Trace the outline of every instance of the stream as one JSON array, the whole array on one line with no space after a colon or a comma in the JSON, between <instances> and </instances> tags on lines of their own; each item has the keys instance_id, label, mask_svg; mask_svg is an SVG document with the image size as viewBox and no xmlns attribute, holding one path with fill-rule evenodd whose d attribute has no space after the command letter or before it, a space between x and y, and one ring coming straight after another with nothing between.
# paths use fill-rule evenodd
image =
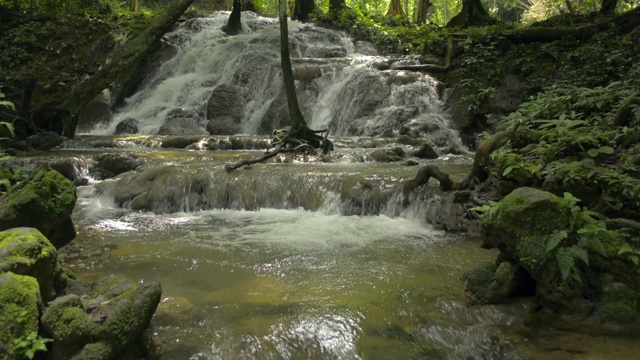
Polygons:
<instances>
[{"instance_id":1,"label":"stream","mask_svg":"<svg viewBox=\"0 0 640 360\"><path fill-rule=\"evenodd\" d=\"M244 134L245 144L263 142L272 129L288 125L280 72L277 22L243 12L244 33L228 38L220 30L229 13L216 13L209 18L189 20L165 37L137 92L126 100L108 120L96 124L86 115L77 140L67 142L50 156L75 159L77 176L87 178L86 185L78 186L78 199L73 218L79 234L65 254L65 263L85 282L116 275L138 282L159 281L164 293L151 325L151 335L160 359L630 359L640 353L640 343L632 338L585 335L526 322L534 303L529 299L515 299L508 305L467 307L463 292L461 274L482 262L495 260L498 252L479 249L479 241L445 230L426 221L438 216L440 196L429 185L415 192L407 206L400 191L402 182L414 177L418 168L403 161L387 163L372 162L373 150L399 148L418 165L436 164L458 180L469 170L472 160L445 111L438 81L427 75L394 70L393 61L378 55L370 45L350 40L344 34L294 22L290 26L295 70L302 110L311 128L328 128L337 146L330 159L280 157L276 163L258 164L226 174L224 164L259 156L265 151L251 146L221 146L234 143L228 134ZM98 154L116 154L144 158L144 166L105 180L88 170ZM430 141L441 157L432 161L412 157L418 147L397 142L400 134ZM181 149L160 146L170 136L204 138L198 144ZM212 129L217 129L215 151L204 145ZM129 134L114 135L126 120Z\"/></svg>"}]
</instances>

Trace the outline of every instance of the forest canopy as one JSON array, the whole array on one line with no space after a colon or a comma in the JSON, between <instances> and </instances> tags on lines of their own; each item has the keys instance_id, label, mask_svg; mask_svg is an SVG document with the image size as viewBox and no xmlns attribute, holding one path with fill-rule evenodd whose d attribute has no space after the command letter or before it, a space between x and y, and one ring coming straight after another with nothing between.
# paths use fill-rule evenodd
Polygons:
<instances>
[{"instance_id":1,"label":"forest canopy","mask_svg":"<svg viewBox=\"0 0 640 360\"><path fill-rule=\"evenodd\" d=\"M463 0L344 0L346 6L367 16L387 16L395 19L398 25L422 24L424 23L443 26L462 10ZM480 0L490 15L503 22L512 23L528 23L544 20L548 17L565 13L574 15L591 13L599 11L603 5L603 0ZM24 12L58 15L65 14L84 14L89 15L97 13L126 12L131 10L146 11L158 9L168 5L171 0L70 0L0 0L0 6ZM278 0L243 0L243 10L254 10L261 15L277 16ZM210 10L231 9L232 0L196 0L192 7L202 10ZM640 5L640 0L618 0L615 5L615 10L620 13ZM328 13L331 1L315 1L316 12ZM288 0L289 14L293 14L294 0Z\"/></svg>"}]
</instances>

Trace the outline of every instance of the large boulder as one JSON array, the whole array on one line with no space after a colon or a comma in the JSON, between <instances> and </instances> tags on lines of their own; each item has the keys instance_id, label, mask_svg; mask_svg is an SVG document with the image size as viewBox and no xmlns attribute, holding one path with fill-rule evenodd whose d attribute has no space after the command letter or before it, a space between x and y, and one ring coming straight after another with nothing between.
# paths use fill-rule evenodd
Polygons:
<instances>
[{"instance_id":1,"label":"large boulder","mask_svg":"<svg viewBox=\"0 0 640 360\"><path fill-rule=\"evenodd\" d=\"M206 128L209 134L214 135L231 135L239 133L241 121L244 115L244 93L241 87L228 84L223 84L216 87L213 91L207 103L206 114L208 121Z\"/></svg>"},{"instance_id":2,"label":"large boulder","mask_svg":"<svg viewBox=\"0 0 640 360\"><path fill-rule=\"evenodd\" d=\"M158 131L158 135L208 135L201 123L203 121L195 111L179 108L170 110L167 114L165 121Z\"/></svg>"},{"instance_id":3,"label":"large boulder","mask_svg":"<svg viewBox=\"0 0 640 360\"><path fill-rule=\"evenodd\" d=\"M26 140L26 144L32 148L38 151L48 151L52 148L62 144L65 138L54 132L48 131L50 132L41 132L31 136Z\"/></svg>"},{"instance_id":4,"label":"large boulder","mask_svg":"<svg viewBox=\"0 0 640 360\"><path fill-rule=\"evenodd\" d=\"M634 263L634 254L640 254L640 250L634 242L628 240L623 232L608 229L587 211L578 205L578 200L569 194L561 198L548 192L532 188L524 187L515 190L483 214L480 223L484 248L499 248L501 261L506 261L519 267L535 282L536 301L545 309L582 318L595 315L604 323L631 323L635 321L639 303L640 277ZM624 314L619 317L611 316L619 310ZM484 277L490 280L498 273ZM485 282L485 287L491 287L491 282ZM629 292L617 291L629 287ZM621 293L632 295L612 296ZM475 287L484 286L479 281Z\"/></svg>"},{"instance_id":5,"label":"large boulder","mask_svg":"<svg viewBox=\"0 0 640 360\"><path fill-rule=\"evenodd\" d=\"M42 317L43 328L46 335L52 337L54 341L51 352L52 359L81 359L110 360L118 357L122 351L131 347L135 341L149 325L160 300L161 288L157 283L138 285L126 280L106 279L94 285L73 286L69 287L69 292L78 291L51 302Z\"/></svg>"},{"instance_id":6,"label":"large boulder","mask_svg":"<svg viewBox=\"0 0 640 360\"><path fill-rule=\"evenodd\" d=\"M71 217L77 198L74 184L57 171L53 170L47 166L42 166L34 171L28 180L20 182L14 185L4 194L0 198L0 230L4 230L17 227L32 227L38 229L57 248L64 246L74 238L76 234Z\"/></svg>"},{"instance_id":7,"label":"large boulder","mask_svg":"<svg viewBox=\"0 0 640 360\"><path fill-rule=\"evenodd\" d=\"M5 360L24 359L24 349L16 349L15 344L18 339L25 339L30 336L37 340L39 321L39 316L42 305L38 283L34 278L28 276L18 275L11 272L0 273L0 325L0 360Z\"/></svg>"},{"instance_id":8,"label":"large boulder","mask_svg":"<svg viewBox=\"0 0 640 360\"><path fill-rule=\"evenodd\" d=\"M100 179L108 179L125 172L131 171L146 163L146 160L134 154L111 154L107 153L98 155L92 159L96 162L90 167L90 172L95 173L95 176Z\"/></svg>"},{"instance_id":9,"label":"large boulder","mask_svg":"<svg viewBox=\"0 0 640 360\"><path fill-rule=\"evenodd\" d=\"M57 252L55 248L38 230L31 228L15 228L0 232L0 272L12 272L16 274L30 276L36 279L39 285L43 301L47 302L53 299L64 284L56 284L56 280L60 279L63 270L57 260Z\"/></svg>"}]
</instances>

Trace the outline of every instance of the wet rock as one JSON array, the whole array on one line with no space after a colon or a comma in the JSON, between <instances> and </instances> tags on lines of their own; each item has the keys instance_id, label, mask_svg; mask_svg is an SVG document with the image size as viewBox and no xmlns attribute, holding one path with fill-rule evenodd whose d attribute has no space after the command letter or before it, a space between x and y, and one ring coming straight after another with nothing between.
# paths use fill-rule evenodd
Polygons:
<instances>
[{"instance_id":1,"label":"wet rock","mask_svg":"<svg viewBox=\"0 0 640 360\"><path fill-rule=\"evenodd\" d=\"M102 154L94 157L95 164L90 168L90 172L95 173L95 176L100 179L106 179L111 178L123 173L137 169L140 166L146 163L145 159L141 158L134 154Z\"/></svg>"},{"instance_id":2,"label":"wet rock","mask_svg":"<svg viewBox=\"0 0 640 360\"><path fill-rule=\"evenodd\" d=\"M48 151L53 148L59 145L63 142L65 138L54 132L47 131L49 132L42 132L29 137L26 141L26 144L32 148L38 151Z\"/></svg>"},{"instance_id":3,"label":"wet rock","mask_svg":"<svg viewBox=\"0 0 640 360\"><path fill-rule=\"evenodd\" d=\"M209 134L214 135L232 135L237 134L241 132L241 126L239 120L233 118L229 116L216 116L215 118L207 122L206 126L206 130Z\"/></svg>"},{"instance_id":4,"label":"wet rock","mask_svg":"<svg viewBox=\"0 0 640 360\"><path fill-rule=\"evenodd\" d=\"M16 227L33 227L39 230L57 248L64 246L75 237L75 231L70 217L76 202L76 188L72 183L58 172L47 166L42 166L33 172L29 179L12 187L0 197L0 204L4 204L0 209L0 231Z\"/></svg>"},{"instance_id":5,"label":"wet rock","mask_svg":"<svg viewBox=\"0 0 640 360\"><path fill-rule=\"evenodd\" d=\"M53 343L50 356L54 359L70 359L75 354L81 350L85 344L91 342L90 338L91 334L90 322L86 316L84 307L79 295L72 294L57 298L49 304L41 319L44 332L46 336L53 339Z\"/></svg>"},{"instance_id":6,"label":"wet rock","mask_svg":"<svg viewBox=\"0 0 640 360\"><path fill-rule=\"evenodd\" d=\"M432 146L426 143L425 143L421 145L420 149L413 153L413 156L417 157L421 159L436 159L439 157L437 153L433 148Z\"/></svg>"},{"instance_id":7,"label":"wet rock","mask_svg":"<svg viewBox=\"0 0 640 360\"><path fill-rule=\"evenodd\" d=\"M403 149L399 147L396 147L391 149L382 149L376 150L369 154L372 159L377 162L390 162L403 161L405 153Z\"/></svg>"},{"instance_id":8,"label":"wet rock","mask_svg":"<svg viewBox=\"0 0 640 360\"><path fill-rule=\"evenodd\" d=\"M431 192L428 196L426 203L425 220L429 223L440 226L445 230L452 232L456 232L464 230L464 225L460 220L463 216L460 215L465 213L464 209L461 205L454 202L455 194L448 192L443 192L438 189L431 188L427 190Z\"/></svg>"},{"instance_id":9,"label":"wet rock","mask_svg":"<svg viewBox=\"0 0 640 360\"><path fill-rule=\"evenodd\" d=\"M187 147L203 139L202 137L197 137L191 136L189 137L179 136L164 138L162 141L161 148L175 148L182 149Z\"/></svg>"},{"instance_id":10,"label":"wet rock","mask_svg":"<svg viewBox=\"0 0 640 360\"><path fill-rule=\"evenodd\" d=\"M13 346L8 346L8 344L13 344L18 338L25 338L29 335L38 332L40 308L42 310L42 305L39 288L36 279L28 276L18 275L10 272L0 274L0 325L0 356L4 359L14 359L23 358Z\"/></svg>"},{"instance_id":11,"label":"wet rock","mask_svg":"<svg viewBox=\"0 0 640 360\"><path fill-rule=\"evenodd\" d=\"M164 123L158 131L158 135L208 135L204 128L200 125L201 119L196 112L180 108L176 108L168 112Z\"/></svg>"},{"instance_id":12,"label":"wet rock","mask_svg":"<svg viewBox=\"0 0 640 360\"><path fill-rule=\"evenodd\" d=\"M19 275L23 275L32 277L36 279L39 285L42 300L46 302L51 300L57 295L56 288L60 289L61 286L55 286L55 280L59 277L62 270L60 265L57 260L57 253L55 248L37 229L31 228L14 228L0 232L0 272L12 272Z\"/></svg>"},{"instance_id":13,"label":"wet rock","mask_svg":"<svg viewBox=\"0 0 640 360\"><path fill-rule=\"evenodd\" d=\"M57 299L50 303L42 318L43 326L46 333L54 339L51 355L53 359L95 359L108 360L117 358L122 351L131 347L135 341L149 325L152 317L160 301L161 287L156 283L138 285L126 280L106 279L96 284L85 284L81 286L70 286L68 295Z\"/></svg>"},{"instance_id":14,"label":"wet rock","mask_svg":"<svg viewBox=\"0 0 640 360\"><path fill-rule=\"evenodd\" d=\"M237 86L228 84L223 84L216 87L213 91L207 103L206 110L206 117L212 122L224 117L228 118L237 123L244 117L244 106L243 89Z\"/></svg>"},{"instance_id":15,"label":"wet rock","mask_svg":"<svg viewBox=\"0 0 640 360\"><path fill-rule=\"evenodd\" d=\"M113 114L111 110L111 103L109 97L103 94L100 94L90 102L79 112L78 117L77 130L84 132L90 130L98 124L108 124L112 118Z\"/></svg>"},{"instance_id":16,"label":"wet rock","mask_svg":"<svg viewBox=\"0 0 640 360\"><path fill-rule=\"evenodd\" d=\"M517 268L508 262L502 262L499 266L489 263L482 264L464 273L463 278L465 294L471 304L492 304L503 303L508 299L515 288L516 272Z\"/></svg>"},{"instance_id":17,"label":"wet rock","mask_svg":"<svg viewBox=\"0 0 640 360\"><path fill-rule=\"evenodd\" d=\"M123 120L116 125L115 132L116 135L123 134L137 134L139 131L140 123L136 119L130 118L126 118L128 119Z\"/></svg>"}]
</instances>

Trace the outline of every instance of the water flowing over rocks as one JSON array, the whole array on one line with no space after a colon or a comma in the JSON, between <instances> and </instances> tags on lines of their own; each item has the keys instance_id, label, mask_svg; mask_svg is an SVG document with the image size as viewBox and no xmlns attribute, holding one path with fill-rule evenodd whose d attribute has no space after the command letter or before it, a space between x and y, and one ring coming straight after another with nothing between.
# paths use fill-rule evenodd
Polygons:
<instances>
[{"instance_id":1,"label":"water flowing over rocks","mask_svg":"<svg viewBox=\"0 0 640 360\"><path fill-rule=\"evenodd\" d=\"M272 130L289 125L279 61L279 42L277 26L272 19L261 18L249 13L243 15L244 32L232 37L225 36L220 28L227 20L227 13L216 14L209 18L192 19L164 38L165 45L158 51L168 51L167 56L151 55L165 60L161 65L155 64L134 95L130 96L120 108L111 122L96 126L90 133L97 134L127 133L181 135L217 134L270 134ZM290 29L293 62L299 100L304 115L311 128L327 128L332 136L346 135L395 137L402 133L414 137L426 137L436 146L445 150L462 148L460 140L443 108L438 81L428 75L402 70L380 70L402 60L381 58L370 45L350 39L340 32L292 22Z\"/></svg>"}]
</instances>

